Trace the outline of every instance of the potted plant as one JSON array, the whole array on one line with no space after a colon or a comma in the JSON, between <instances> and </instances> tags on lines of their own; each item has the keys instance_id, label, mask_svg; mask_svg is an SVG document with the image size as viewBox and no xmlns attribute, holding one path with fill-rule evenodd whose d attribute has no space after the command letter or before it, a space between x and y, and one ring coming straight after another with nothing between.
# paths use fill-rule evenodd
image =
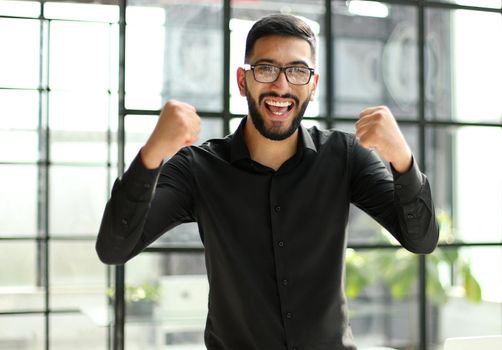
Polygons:
<instances>
[{"instance_id":1,"label":"potted plant","mask_svg":"<svg viewBox=\"0 0 502 350\"><path fill-rule=\"evenodd\" d=\"M364 316L369 300L379 297L384 313L389 314L391 308L398 309L409 314L411 305L416 305L416 287L418 282L419 262L418 256L402 248L382 249L366 251L356 251L348 248L346 255L346 273L345 288L348 299L353 301L355 322L360 328L367 326L371 323ZM426 256L426 294L432 323L431 332L431 338L440 341L437 332L440 306L448 302L452 290L471 302L478 303L482 298L481 288L476 278L472 273L469 262L459 251L458 247L443 247L436 248L434 253ZM438 210L437 216L440 227L440 242L449 243L454 242L454 234L450 217L446 212ZM395 328L402 328L404 324L387 319L388 326L385 334L388 339L392 339L396 332ZM381 229L381 242L396 243L394 238L386 231ZM396 318L409 317L402 315Z\"/></svg>"},{"instance_id":2,"label":"potted plant","mask_svg":"<svg viewBox=\"0 0 502 350\"><path fill-rule=\"evenodd\" d=\"M140 284L125 284L125 293L124 297L126 305L126 315L131 316L136 316L140 317L149 316L153 313L154 304L160 299L160 293L159 286L155 284L145 283ZM113 299L115 294L113 288L109 288L107 293L109 297Z\"/></svg>"},{"instance_id":3,"label":"potted plant","mask_svg":"<svg viewBox=\"0 0 502 350\"><path fill-rule=\"evenodd\" d=\"M407 251L403 247L390 251L357 252L351 249L347 249L346 260L346 294L349 299L357 298L363 289L373 285L378 282L383 282L388 289L391 296L395 299L401 299L409 295L416 283L416 277L418 273L418 263L416 255ZM459 286L463 289L465 298L473 302L481 302L481 287L470 269L469 262L459 252L457 247L438 247L433 254L427 256L426 264L427 286L426 294L429 300L436 304L446 303L448 299L448 290L455 285ZM438 211L438 220L440 227L440 242L453 243L453 233L451 219L445 211ZM384 241L391 244L395 239L386 231L381 228ZM449 282L445 282L440 271L450 271Z\"/></svg>"}]
</instances>

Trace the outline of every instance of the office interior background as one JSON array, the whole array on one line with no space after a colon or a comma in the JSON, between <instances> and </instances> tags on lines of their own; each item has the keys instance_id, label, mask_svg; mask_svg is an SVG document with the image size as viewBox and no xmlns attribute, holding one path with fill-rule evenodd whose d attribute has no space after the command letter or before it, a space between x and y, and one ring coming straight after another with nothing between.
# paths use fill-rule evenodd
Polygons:
<instances>
[{"instance_id":1,"label":"office interior background","mask_svg":"<svg viewBox=\"0 0 502 350\"><path fill-rule=\"evenodd\" d=\"M77 0L69 1L0 1L0 350L202 349L208 289L202 247L195 223L177 227L123 267L108 267L99 262L93 247L104 207L115 178L124 171L152 130L164 101L176 98L195 105L203 121L199 142L233 132L247 109L246 101L237 91L234 72L243 61L244 38L252 23L265 14L281 12L306 17L319 36L317 68L321 75L319 92L307 111L304 124L353 131L357 116L364 107L385 104L393 111L419 163L430 179L441 229L440 247L429 257L406 253L381 227L354 206L350 212L346 286L353 332L359 346L387 346L399 349L441 349L446 337L502 334L502 42L502 2L498 0L393 0L389 1L281 0Z\"/></svg>"}]
</instances>

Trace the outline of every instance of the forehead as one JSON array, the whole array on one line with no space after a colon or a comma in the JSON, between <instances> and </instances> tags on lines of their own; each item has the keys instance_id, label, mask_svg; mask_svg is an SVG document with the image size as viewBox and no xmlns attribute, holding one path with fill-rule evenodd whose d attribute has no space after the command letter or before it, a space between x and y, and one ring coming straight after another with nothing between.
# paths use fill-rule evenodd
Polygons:
<instances>
[{"instance_id":1,"label":"forehead","mask_svg":"<svg viewBox=\"0 0 502 350\"><path fill-rule=\"evenodd\" d=\"M310 44L305 40L300 38L289 36L272 35L259 38L255 43L251 54L249 58L250 63L255 63L261 60L266 60L284 65L293 62L304 62L311 67L314 64Z\"/></svg>"}]
</instances>

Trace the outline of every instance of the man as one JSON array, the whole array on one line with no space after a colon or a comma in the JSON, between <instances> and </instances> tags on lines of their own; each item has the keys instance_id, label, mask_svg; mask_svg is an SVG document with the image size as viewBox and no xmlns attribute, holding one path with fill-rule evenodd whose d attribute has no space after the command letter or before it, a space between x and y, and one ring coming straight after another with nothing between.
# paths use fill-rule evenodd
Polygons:
<instances>
[{"instance_id":1,"label":"man","mask_svg":"<svg viewBox=\"0 0 502 350\"><path fill-rule=\"evenodd\" d=\"M222 139L211 140L198 147L193 146L200 128L200 120L192 106L172 100L166 104L150 137L122 178L117 180L106 208L96 245L98 254L104 263L123 264L168 230L181 223L196 221L204 244L210 289L205 341L209 350L354 349L343 288L345 232L350 202L355 203L390 231L405 248L416 253L429 253L436 247L438 232L429 187L425 176L421 174L391 112L385 106L365 109L356 124L357 136L332 130L305 129L300 123L304 112L318 87L319 76L315 71L315 37L308 25L294 16L272 15L259 20L249 32L246 44L245 65L236 71L240 94L247 97L249 112L235 133ZM391 175L373 149L393 166ZM161 167L166 157L171 158Z\"/></svg>"}]
</instances>

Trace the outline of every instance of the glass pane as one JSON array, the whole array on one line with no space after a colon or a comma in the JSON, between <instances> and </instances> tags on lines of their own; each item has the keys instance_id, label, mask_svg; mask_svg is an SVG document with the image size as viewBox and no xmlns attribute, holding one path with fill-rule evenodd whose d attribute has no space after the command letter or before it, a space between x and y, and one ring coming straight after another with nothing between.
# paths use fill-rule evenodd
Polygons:
<instances>
[{"instance_id":1,"label":"glass pane","mask_svg":"<svg viewBox=\"0 0 502 350\"><path fill-rule=\"evenodd\" d=\"M502 16L498 14L459 10L455 11L430 9L426 11L427 31L427 40L426 81L427 117L431 119L464 121L471 122L501 122L502 112L502 101L500 97L500 82L502 78L502 44L500 40L500 34L502 30Z\"/></svg>"},{"instance_id":2,"label":"glass pane","mask_svg":"<svg viewBox=\"0 0 502 350\"><path fill-rule=\"evenodd\" d=\"M158 120L158 116L127 115L125 119L125 137L126 141L125 148L125 156L126 164L130 164L147 140L154 128ZM212 138L222 137L223 126L223 122L221 119L211 118L201 118L202 123L200 133L196 144L200 144Z\"/></svg>"},{"instance_id":3,"label":"glass pane","mask_svg":"<svg viewBox=\"0 0 502 350\"><path fill-rule=\"evenodd\" d=\"M126 323L127 349L158 348L186 348L203 349L203 332L205 327L207 312L208 284L205 269L203 254L167 254L145 253L136 257L128 263L126 282L127 319Z\"/></svg>"},{"instance_id":4,"label":"glass pane","mask_svg":"<svg viewBox=\"0 0 502 350\"><path fill-rule=\"evenodd\" d=\"M9 90L0 90L0 129L10 130L14 129L29 130L37 130L38 122L38 113L39 99L37 91Z\"/></svg>"},{"instance_id":5,"label":"glass pane","mask_svg":"<svg viewBox=\"0 0 502 350\"><path fill-rule=\"evenodd\" d=\"M50 343L49 345L51 350L66 350L70 349L83 350L107 350L107 338L108 328L95 324L91 319L86 316L77 314L66 314L62 315L52 314L50 317Z\"/></svg>"},{"instance_id":6,"label":"glass pane","mask_svg":"<svg viewBox=\"0 0 502 350\"><path fill-rule=\"evenodd\" d=\"M0 202L0 236L37 236L37 209L38 193L37 180L38 176L37 167L33 165L0 165L0 173L2 177L2 181L0 181L0 191L2 199Z\"/></svg>"},{"instance_id":7,"label":"glass pane","mask_svg":"<svg viewBox=\"0 0 502 350\"><path fill-rule=\"evenodd\" d=\"M453 3L461 5L472 6L480 7L497 8L501 8L502 4L501 0L440 0L438 1L444 2ZM433 1L431 0L426 0L429 1Z\"/></svg>"},{"instance_id":8,"label":"glass pane","mask_svg":"<svg viewBox=\"0 0 502 350\"><path fill-rule=\"evenodd\" d=\"M90 313L90 310L105 309L107 304L106 295L106 266L100 262L95 251L95 242L64 242L52 241L50 245L50 251L51 255L50 262L50 302L51 308L57 309L66 308L80 309L81 311Z\"/></svg>"},{"instance_id":9,"label":"glass pane","mask_svg":"<svg viewBox=\"0 0 502 350\"><path fill-rule=\"evenodd\" d=\"M105 94L100 95L80 93L77 94L68 92L52 92L50 96L50 110L49 114L51 150L51 161L56 162L62 161L71 162L106 162L108 159L107 136L107 129L111 119L116 116L109 113L110 107L112 102L109 96ZM82 105L81 101L93 101L90 103L86 103ZM79 109L74 107L79 105Z\"/></svg>"},{"instance_id":10,"label":"glass pane","mask_svg":"<svg viewBox=\"0 0 502 350\"><path fill-rule=\"evenodd\" d=\"M103 211L109 195L107 192L108 187L107 168L93 167L52 166L50 173L49 196L50 206L49 219L50 231L51 235L96 235L98 231Z\"/></svg>"},{"instance_id":11,"label":"glass pane","mask_svg":"<svg viewBox=\"0 0 502 350\"><path fill-rule=\"evenodd\" d=\"M242 118L231 118L229 124L230 132L232 133L236 131L236 130L240 124L242 120Z\"/></svg>"},{"instance_id":12,"label":"glass pane","mask_svg":"<svg viewBox=\"0 0 502 350\"><path fill-rule=\"evenodd\" d=\"M30 316L12 315L0 315L0 349L5 350L19 349L26 350L43 350L45 342L45 323L43 315Z\"/></svg>"},{"instance_id":13,"label":"glass pane","mask_svg":"<svg viewBox=\"0 0 502 350\"><path fill-rule=\"evenodd\" d=\"M111 88L111 82L112 74L110 70L110 64L113 57L111 49L116 46L110 44L116 40L114 27L109 24L61 21L52 21L50 29L50 57L49 68L50 74L49 79L51 89L91 90L98 93L105 92ZM89 103L89 101L82 100L78 105ZM116 62L112 63L113 70L117 67Z\"/></svg>"},{"instance_id":14,"label":"glass pane","mask_svg":"<svg viewBox=\"0 0 502 350\"><path fill-rule=\"evenodd\" d=\"M156 241L159 243L179 243L194 244L198 244L202 245L197 224L195 223L186 223L178 226L167 232L163 235Z\"/></svg>"},{"instance_id":15,"label":"glass pane","mask_svg":"<svg viewBox=\"0 0 502 350\"><path fill-rule=\"evenodd\" d=\"M37 88L39 84L39 68L40 22L37 20L31 20L0 18L0 33L15 33L15 35L0 35L0 46L2 50L0 57L0 86L5 87L28 88Z\"/></svg>"},{"instance_id":16,"label":"glass pane","mask_svg":"<svg viewBox=\"0 0 502 350\"><path fill-rule=\"evenodd\" d=\"M44 15L46 18L57 19L69 19L106 22L118 22L119 18L119 6L96 4L82 4L70 3L61 1L59 2L46 2L44 6ZM118 3L118 1L112 1L95 1L93 2L114 3L112 2ZM75 0L72 2L83 2L80 0Z\"/></svg>"},{"instance_id":17,"label":"glass pane","mask_svg":"<svg viewBox=\"0 0 502 350\"><path fill-rule=\"evenodd\" d=\"M494 269L493 266L502 266L502 246L483 248L479 247L449 248L436 249L432 256L428 257L428 289L433 292L436 298L429 298L432 318L429 325L429 337L428 342L432 349L441 349L445 338L452 337L479 336L500 334L502 327L502 273L500 269Z\"/></svg>"},{"instance_id":18,"label":"glass pane","mask_svg":"<svg viewBox=\"0 0 502 350\"><path fill-rule=\"evenodd\" d=\"M493 154L485 151L491 149L498 150L502 149L502 128L483 128L467 127L458 129L455 136L456 149L454 154L455 164L454 173L456 196L455 200L457 231L457 238L461 240L474 240L483 241L487 240L502 241L502 191L502 184L500 176L502 172L502 158L497 157L493 158ZM480 181L479 171L475 171L473 164L478 164L484 168L482 181ZM490 194L487 199L486 194Z\"/></svg>"},{"instance_id":19,"label":"glass pane","mask_svg":"<svg viewBox=\"0 0 502 350\"><path fill-rule=\"evenodd\" d=\"M502 161L493 153L486 150L497 150L502 149L502 129L498 128L478 127L468 127L452 128L431 128L427 130L426 137L427 167L435 202L437 212L440 217L442 240L472 242L502 241L502 186L500 175L502 171Z\"/></svg>"},{"instance_id":20,"label":"glass pane","mask_svg":"<svg viewBox=\"0 0 502 350\"><path fill-rule=\"evenodd\" d=\"M51 160L54 162L68 162L72 163L89 162L98 162L105 163L108 159L107 135L105 132L67 131L51 131L50 139L51 143L50 149L51 153Z\"/></svg>"},{"instance_id":21,"label":"glass pane","mask_svg":"<svg viewBox=\"0 0 502 350\"><path fill-rule=\"evenodd\" d=\"M415 349L419 339L417 278L418 274L418 257L402 249L392 250L357 251L349 248L346 255L346 293L348 298L350 323L357 345L362 348L366 346L386 346L398 349Z\"/></svg>"},{"instance_id":22,"label":"glass pane","mask_svg":"<svg viewBox=\"0 0 502 350\"><path fill-rule=\"evenodd\" d=\"M336 113L343 116L355 117L366 107L385 104L391 108L397 118L408 119L417 119L418 88L417 11L415 7L385 4L379 3L380 10L375 10L371 4L364 3L368 8L356 9L348 2L334 1L334 7L333 28L335 37L334 42L334 69L335 89L334 104Z\"/></svg>"},{"instance_id":23,"label":"glass pane","mask_svg":"<svg viewBox=\"0 0 502 350\"><path fill-rule=\"evenodd\" d=\"M236 70L244 63L245 47L246 37L252 25L260 18L275 12L281 12L301 16L311 27L313 31L317 36L316 69L320 72L321 78L319 86L316 95L315 100L310 102L304 116L310 117L319 116L323 111L320 110L325 100L323 84L323 73L325 65L324 56L323 37L325 32L324 23L324 8L321 1L311 1L299 0L289 1L278 0L274 1L269 1L265 4L258 2L236 2L231 4L232 7L230 25L230 110L234 114L246 115L248 110L246 98L240 95L236 80Z\"/></svg>"},{"instance_id":24,"label":"glass pane","mask_svg":"<svg viewBox=\"0 0 502 350\"><path fill-rule=\"evenodd\" d=\"M221 29L222 17L222 7L219 1L184 4L180 2L162 6L156 2L136 0L128 2L127 12L126 51L126 107L136 109L159 109L166 99L176 99L195 105L199 110L210 111L220 111L222 107L222 56L223 34Z\"/></svg>"},{"instance_id":25,"label":"glass pane","mask_svg":"<svg viewBox=\"0 0 502 350\"><path fill-rule=\"evenodd\" d=\"M4 241L0 243L0 312L23 310L41 310L44 306L45 295L43 286L41 285L42 273L39 269L43 266L39 260L45 247L41 244L39 245L34 241Z\"/></svg>"},{"instance_id":26,"label":"glass pane","mask_svg":"<svg viewBox=\"0 0 502 350\"><path fill-rule=\"evenodd\" d=\"M152 109L154 110L162 108L162 91L164 71L164 63L165 27L163 22L154 21L159 17L163 18L165 15L165 10L161 8L152 8L151 10L155 9L159 13L151 17L150 13L146 13L142 23L128 23L126 29L126 70L125 103L127 108L134 109ZM134 12L133 8L128 7L128 14ZM143 40L146 36L150 40Z\"/></svg>"},{"instance_id":27,"label":"glass pane","mask_svg":"<svg viewBox=\"0 0 502 350\"><path fill-rule=\"evenodd\" d=\"M10 131L0 130L0 161L21 162L35 162L38 158L38 133L35 131ZM17 150L13 153L13 149Z\"/></svg>"},{"instance_id":28,"label":"glass pane","mask_svg":"<svg viewBox=\"0 0 502 350\"><path fill-rule=\"evenodd\" d=\"M14 16L33 17L38 17L40 14L40 3L37 1L12 1L2 0L0 3L0 15Z\"/></svg>"},{"instance_id":29,"label":"glass pane","mask_svg":"<svg viewBox=\"0 0 502 350\"><path fill-rule=\"evenodd\" d=\"M110 98L108 94L104 94L61 92L51 92L49 96L50 98L50 113L49 117L50 123L50 128L54 130L70 130L75 131L79 130L92 131L106 131L109 123L109 118ZM86 100L88 103L81 103Z\"/></svg>"},{"instance_id":30,"label":"glass pane","mask_svg":"<svg viewBox=\"0 0 502 350\"><path fill-rule=\"evenodd\" d=\"M147 140L154 128L158 120L158 116L144 115L129 115L125 117L125 158L126 164L130 164Z\"/></svg>"}]
</instances>

